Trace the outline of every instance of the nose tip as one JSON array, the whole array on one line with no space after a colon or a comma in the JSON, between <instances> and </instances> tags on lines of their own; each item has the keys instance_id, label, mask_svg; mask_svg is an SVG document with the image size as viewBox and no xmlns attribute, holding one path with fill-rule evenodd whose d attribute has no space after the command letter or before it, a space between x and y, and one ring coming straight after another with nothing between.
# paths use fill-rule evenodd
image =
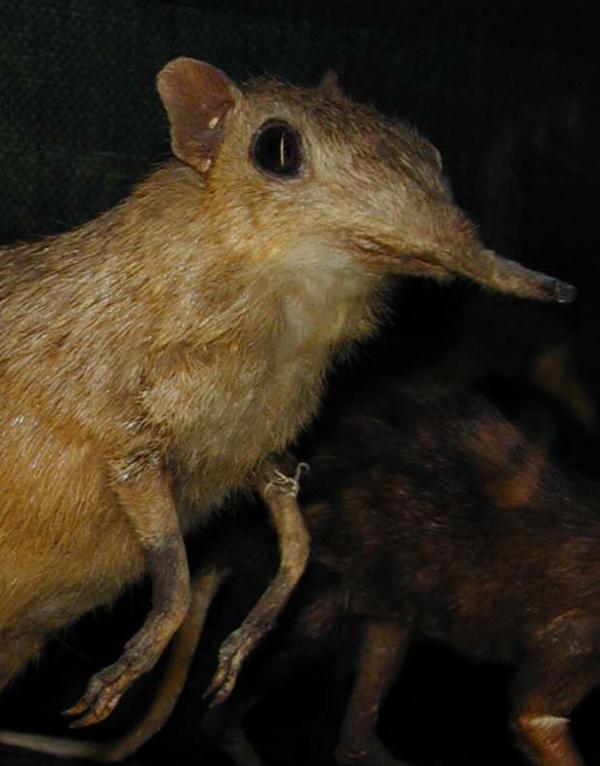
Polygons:
<instances>
[{"instance_id":1,"label":"nose tip","mask_svg":"<svg viewBox=\"0 0 600 766\"><path fill-rule=\"evenodd\" d=\"M553 299L559 303L571 303L577 298L577 289L573 285L557 280L553 280Z\"/></svg>"}]
</instances>

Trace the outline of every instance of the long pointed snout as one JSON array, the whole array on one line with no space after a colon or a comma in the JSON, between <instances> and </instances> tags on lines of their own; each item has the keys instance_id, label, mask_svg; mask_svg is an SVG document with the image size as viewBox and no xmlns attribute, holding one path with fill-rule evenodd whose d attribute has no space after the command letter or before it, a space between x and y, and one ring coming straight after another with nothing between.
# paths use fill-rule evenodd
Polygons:
<instances>
[{"instance_id":1,"label":"long pointed snout","mask_svg":"<svg viewBox=\"0 0 600 766\"><path fill-rule=\"evenodd\" d=\"M397 240L395 235L361 241L360 248L363 252L368 249L372 255L377 250L389 270L398 274L432 277L441 281L458 276L465 277L483 287L504 294L546 302L569 303L575 299L577 292L574 286L540 272L531 270L512 260L506 259L483 247L465 219L459 219L459 225L442 230L441 235L427 236L419 232L412 243L404 231Z\"/></svg>"},{"instance_id":2,"label":"long pointed snout","mask_svg":"<svg viewBox=\"0 0 600 766\"><path fill-rule=\"evenodd\" d=\"M451 250L446 246L421 242L417 245L404 241L394 242L390 238L385 244L380 240L369 243L368 248L371 254L378 248L378 253L383 259L387 269L397 274L431 277L440 281L445 281L454 277L464 277L486 288L499 293L546 302L569 303L575 300L578 291L574 286L543 273L528 269L515 261L504 258L476 243L470 242L464 246L455 247ZM367 249L364 239L359 247L364 253Z\"/></svg>"},{"instance_id":3,"label":"long pointed snout","mask_svg":"<svg viewBox=\"0 0 600 766\"><path fill-rule=\"evenodd\" d=\"M524 298L528 298L546 302L569 303L575 299L577 292L574 286L539 272L528 269L514 261L506 259L489 250L482 249L468 257L460 258L454 270L450 264L453 259L444 258L445 262L454 273L460 273L485 287L492 289L498 292Z\"/></svg>"},{"instance_id":4,"label":"long pointed snout","mask_svg":"<svg viewBox=\"0 0 600 766\"><path fill-rule=\"evenodd\" d=\"M542 273L528 269L515 261L504 258L483 247L472 225L461 210L453 205L439 205L430 207L430 239L434 244L432 255L433 260L453 274L464 276L484 287L504 294L546 302L563 303L572 302L576 296L576 290L573 286Z\"/></svg>"},{"instance_id":5,"label":"long pointed snout","mask_svg":"<svg viewBox=\"0 0 600 766\"><path fill-rule=\"evenodd\" d=\"M398 208L397 214L383 219L370 209L360 236L354 233L346 241L366 260L382 271L399 275L430 277L442 282L455 277L464 277L486 288L499 293L546 302L571 303L576 297L576 287L540 272L529 269L514 261L502 257L482 245L473 226L463 212L447 200L420 193L415 199L420 203L410 207L410 217L406 215L407 204Z\"/></svg>"}]
</instances>

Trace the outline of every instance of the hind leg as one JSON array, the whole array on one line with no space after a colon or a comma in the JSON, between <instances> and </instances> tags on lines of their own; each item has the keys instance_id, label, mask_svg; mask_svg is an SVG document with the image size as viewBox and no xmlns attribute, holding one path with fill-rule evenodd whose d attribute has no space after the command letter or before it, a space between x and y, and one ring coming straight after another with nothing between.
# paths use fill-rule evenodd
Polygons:
<instances>
[{"instance_id":1,"label":"hind leg","mask_svg":"<svg viewBox=\"0 0 600 766\"><path fill-rule=\"evenodd\" d=\"M338 609L341 598L338 590L309 580L305 589L297 596L304 603L291 621L279 628L278 635L279 641L261 656L252 658L245 668L239 683L228 698L220 705L210 707L203 716L201 724L202 732L215 747L226 753L237 766L263 766L263 762L246 736L244 725L247 715L267 693L287 687L293 692L293 679L322 654L324 646L338 622Z\"/></svg>"},{"instance_id":2,"label":"hind leg","mask_svg":"<svg viewBox=\"0 0 600 766\"><path fill-rule=\"evenodd\" d=\"M401 766L400 762L391 756L377 737L376 730L380 706L391 686L397 677L410 640L410 631L391 623L367 623L364 628L358 659L358 665L356 678L342 727L339 743L336 749L336 760L344 766Z\"/></svg>"},{"instance_id":3,"label":"hind leg","mask_svg":"<svg viewBox=\"0 0 600 766\"><path fill-rule=\"evenodd\" d=\"M252 696L243 693L239 694L236 690L222 705L208 709L202 718L201 725L202 732L214 747L227 754L236 766L264 766L264 763L246 736L243 724L247 715L260 698L260 694Z\"/></svg>"},{"instance_id":4,"label":"hind leg","mask_svg":"<svg viewBox=\"0 0 600 766\"><path fill-rule=\"evenodd\" d=\"M209 707L201 721L202 732L215 747L226 753L237 766L264 766L263 762L246 735L244 725L246 717L259 701L269 692L287 685L291 688L292 679L320 652L320 641L330 625L332 607L336 602L327 591L311 601L307 609L303 610L289 628L286 638L280 646L258 661L250 662L234 691L221 705Z\"/></svg>"},{"instance_id":5,"label":"hind leg","mask_svg":"<svg viewBox=\"0 0 600 766\"><path fill-rule=\"evenodd\" d=\"M584 766L569 734L569 716L574 707L600 682L600 662L597 657L581 659L554 657L539 657L523 665L515 675L513 691L513 727L516 733L517 743L521 750L531 761L539 766Z\"/></svg>"},{"instance_id":6,"label":"hind leg","mask_svg":"<svg viewBox=\"0 0 600 766\"><path fill-rule=\"evenodd\" d=\"M186 681L188 673L204 624L208 610L228 571L211 569L198 573L192 580L192 598L189 612L174 638L165 672L144 718L118 739L100 742L51 737L22 732L0 731L0 743L69 758L81 758L110 763L121 761L136 751L156 733L167 721Z\"/></svg>"}]
</instances>

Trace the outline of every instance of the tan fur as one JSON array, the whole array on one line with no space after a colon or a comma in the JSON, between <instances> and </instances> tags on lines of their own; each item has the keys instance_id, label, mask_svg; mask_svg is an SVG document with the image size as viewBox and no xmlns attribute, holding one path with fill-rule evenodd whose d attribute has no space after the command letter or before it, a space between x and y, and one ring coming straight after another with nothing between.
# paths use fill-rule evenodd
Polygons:
<instances>
[{"instance_id":1,"label":"tan fur","mask_svg":"<svg viewBox=\"0 0 600 766\"><path fill-rule=\"evenodd\" d=\"M338 93L304 90L268 81L248 86L242 94L231 86L231 111L206 120L219 134L207 174L204 154L189 162L171 161L144 181L123 204L76 230L40 242L0 250L0 644L0 687L18 671L49 633L97 605L113 600L120 589L144 572L148 542L143 502L124 508L124 486L136 488L158 480L173 492L182 529L202 520L231 491L244 485L251 471L270 453L282 450L316 412L328 366L335 355L375 330L388 273L422 273L444 278L462 272L493 288L555 300L553 281L492 256L480 246L467 220L445 195L436 151L412 130L384 120L371 109L354 105ZM267 118L288 120L302 135L305 159L300 177L284 181L261 173L248 161L251 136Z\"/></svg>"}]
</instances>

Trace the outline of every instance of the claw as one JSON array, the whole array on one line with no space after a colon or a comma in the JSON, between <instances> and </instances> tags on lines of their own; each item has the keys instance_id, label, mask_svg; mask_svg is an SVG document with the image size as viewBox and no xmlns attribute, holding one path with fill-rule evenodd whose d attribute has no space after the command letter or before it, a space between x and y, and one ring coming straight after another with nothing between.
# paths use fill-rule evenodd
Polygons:
<instances>
[{"instance_id":1,"label":"claw","mask_svg":"<svg viewBox=\"0 0 600 766\"><path fill-rule=\"evenodd\" d=\"M214 708L224 703L229 697L235 686L237 678L237 672L235 672L233 677L224 681L212 699L208 706L210 708Z\"/></svg>"},{"instance_id":2,"label":"claw","mask_svg":"<svg viewBox=\"0 0 600 766\"><path fill-rule=\"evenodd\" d=\"M78 715L83 711L84 707L81 707L81 701L75 705L65 710L61 711L61 715L67 717L73 717Z\"/></svg>"},{"instance_id":3,"label":"claw","mask_svg":"<svg viewBox=\"0 0 600 766\"><path fill-rule=\"evenodd\" d=\"M114 709L119 701L122 695L121 691L115 691L108 688L99 694L95 702L88 707L88 712L77 720L73 721L68 728L76 729L83 728L90 725L98 723L108 717Z\"/></svg>"},{"instance_id":4,"label":"claw","mask_svg":"<svg viewBox=\"0 0 600 766\"><path fill-rule=\"evenodd\" d=\"M231 634L221 647L219 653L217 669L208 687L203 696L204 699L212 698L209 704L210 709L226 701L235 687L239 673L248 652L247 643L247 637L239 630Z\"/></svg>"},{"instance_id":5,"label":"claw","mask_svg":"<svg viewBox=\"0 0 600 766\"><path fill-rule=\"evenodd\" d=\"M118 663L105 669L92 677L82 698L72 707L64 711L64 715L71 717L81 716L69 725L73 729L82 728L100 722L110 715L120 700L122 695L128 686L128 668L122 669Z\"/></svg>"},{"instance_id":6,"label":"claw","mask_svg":"<svg viewBox=\"0 0 600 766\"><path fill-rule=\"evenodd\" d=\"M94 698L98 694L99 688L96 676L94 676L90 681L85 692L76 704L64 711L63 710L63 715L73 717L81 715L88 709Z\"/></svg>"}]
</instances>

